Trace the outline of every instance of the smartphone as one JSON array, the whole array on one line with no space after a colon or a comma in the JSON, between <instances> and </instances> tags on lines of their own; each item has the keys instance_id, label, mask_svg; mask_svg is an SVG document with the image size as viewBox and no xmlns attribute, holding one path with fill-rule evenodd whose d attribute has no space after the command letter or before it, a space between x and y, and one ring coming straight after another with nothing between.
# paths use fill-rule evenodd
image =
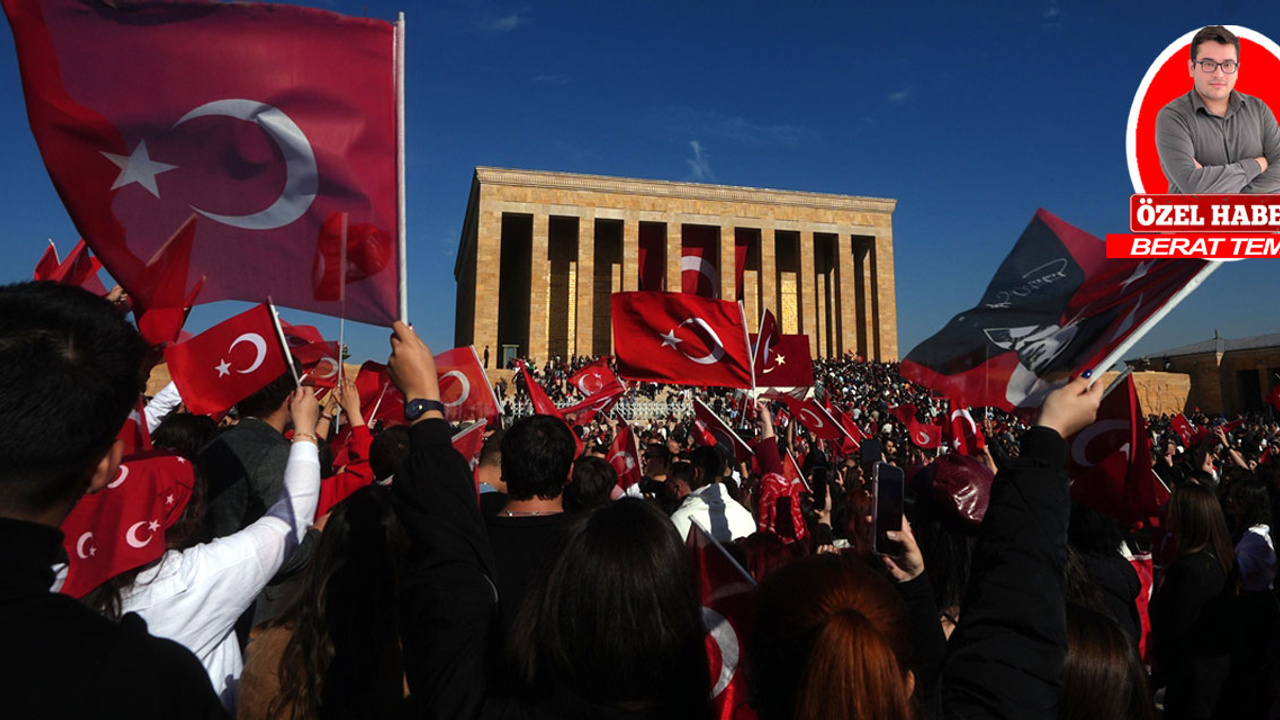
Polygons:
<instances>
[{"instance_id":1,"label":"smartphone","mask_svg":"<svg viewBox=\"0 0 1280 720\"><path fill-rule=\"evenodd\" d=\"M904 474L902 469L883 462L878 462L874 465L872 479L872 519L873 547L876 554L897 557L903 553L902 543L888 539L887 531L901 531L903 526L904 494Z\"/></svg>"}]
</instances>

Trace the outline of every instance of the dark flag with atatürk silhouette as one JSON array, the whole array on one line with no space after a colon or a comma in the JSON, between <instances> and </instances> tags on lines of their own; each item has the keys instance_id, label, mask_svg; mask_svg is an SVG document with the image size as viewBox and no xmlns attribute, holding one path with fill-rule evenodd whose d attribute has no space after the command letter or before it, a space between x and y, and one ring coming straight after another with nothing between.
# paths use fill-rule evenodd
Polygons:
<instances>
[{"instance_id":1,"label":"dark flag with atat\u00fcrk silhouette","mask_svg":"<svg viewBox=\"0 0 1280 720\"><path fill-rule=\"evenodd\" d=\"M1095 367L1205 268L1205 260L1154 260L1106 259L1104 242L1042 209L1037 212L975 306L957 315L940 331L920 344L900 363L902 376L970 406L993 406L1008 409L1038 406L1049 392L1080 372Z\"/></svg>"}]
</instances>

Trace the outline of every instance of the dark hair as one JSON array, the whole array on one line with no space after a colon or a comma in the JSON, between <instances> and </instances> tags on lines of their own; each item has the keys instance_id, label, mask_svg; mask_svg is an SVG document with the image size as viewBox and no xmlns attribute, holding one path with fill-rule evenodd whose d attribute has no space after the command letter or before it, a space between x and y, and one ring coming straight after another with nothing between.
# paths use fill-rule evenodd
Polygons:
<instances>
[{"instance_id":1,"label":"dark hair","mask_svg":"<svg viewBox=\"0 0 1280 720\"><path fill-rule=\"evenodd\" d=\"M1208 550L1214 555L1226 573L1230 573L1234 558L1224 514L1216 495L1211 489L1200 485L1188 484L1174 489L1168 508L1169 532L1175 537L1177 545L1175 559L1202 550Z\"/></svg>"},{"instance_id":2,"label":"dark hair","mask_svg":"<svg viewBox=\"0 0 1280 720\"><path fill-rule=\"evenodd\" d=\"M1088 555L1109 556L1117 555L1124 541L1124 537L1119 521L1112 517L1075 502L1071 502L1068 530L1068 543L1081 553Z\"/></svg>"},{"instance_id":3,"label":"dark hair","mask_svg":"<svg viewBox=\"0 0 1280 720\"><path fill-rule=\"evenodd\" d=\"M322 704L327 715L337 717L353 713L380 716L375 710L398 706L402 699L403 668L396 624L396 597L401 560L408 554L409 540L393 509L390 489L375 485L360 488L334 508L301 581L285 609L268 626L292 626L292 634L279 660L280 690L268 709L270 717L319 718Z\"/></svg>"},{"instance_id":4,"label":"dark hair","mask_svg":"<svg viewBox=\"0 0 1280 720\"><path fill-rule=\"evenodd\" d=\"M574 463L571 482L565 487L563 495L563 504L565 512L578 513L602 505L608 504L611 500L611 492L618 483L617 472L608 462L598 457L586 456L579 459Z\"/></svg>"},{"instance_id":5,"label":"dark hair","mask_svg":"<svg viewBox=\"0 0 1280 720\"><path fill-rule=\"evenodd\" d=\"M509 669L514 688L526 701L535 699L554 687L562 687L591 702L617 708L640 706L657 709L653 717L706 718L709 677L698 596L687 552L669 519L643 501L629 497L585 513L573 521L553 562L544 565L525 597L508 641Z\"/></svg>"},{"instance_id":6,"label":"dark hair","mask_svg":"<svg viewBox=\"0 0 1280 720\"><path fill-rule=\"evenodd\" d=\"M1236 529L1238 535L1256 525L1270 525L1272 520L1271 511L1271 499L1265 483L1251 475L1231 485L1227 491L1227 505L1239 511L1239 521Z\"/></svg>"},{"instance_id":7,"label":"dark hair","mask_svg":"<svg viewBox=\"0 0 1280 720\"><path fill-rule=\"evenodd\" d=\"M407 426L397 425L386 428L373 437L369 451L370 455L369 461L375 480L380 481L395 474L403 465L409 455L409 444L410 432Z\"/></svg>"},{"instance_id":8,"label":"dark hair","mask_svg":"<svg viewBox=\"0 0 1280 720\"><path fill-rule=\"evenodd\" d=\"M751 675L761 720L833 718L867 718L906 720L912 716L908 678L913 632L905 604L888 580L860 561L831 553L798 559L777 571L760 585L754 639L750 651Z\"/></svg>"},{"instance_id":9,"label":"dark hair","mask_svg":"<svg viewBox=\"0 0 1280 720\"><path fill-rule=\"evenodd\" d=\"M170 412L151 435L153 447L173 450L190 459L197 458L201 449L216 436L218 429L217 423L210 417L205 415L195 415L184 412Z\"/></svg>"},{"instance_id":10,"label":"dark hair","mask_svg":"<svg viewBox=\"0 0 1280 720\"><path fill-rule=\"evenodd\" d=\"M1147 673L1130 636L1112 619L1101 613L1068 603L1066 619L1068 650L1062 672L1063 694L1057 717L1061 720L1154 720L1156 715L1148 685Z\"/></svg>"},{"instance_id":11,"label":"dark hair","mask_svg":"<svg viewBox=\"0 0 1280 720\"><path fill-rule=\"evenodd\" d=\"M650 443L645 446L644 455L651 464L649 469L663 471L667 470L671 461L671 453L665 443Z\"/></svg>"},{"instance_id":12,"label":"dark hair","mask_svg":"<svg viewBox=\"0 0 1280 720\"><path fill-rule=\"evenodd\" d=\"M480 455L479 465L487 467L498 467L500 470L501 462L501 445L507 431L499 429L494 432L484 441Z\"/></svg>"},{"instance_id":13,"label":"dark hair","mask_svg":"<svg viewBox=\"0 0 1280 720\"><path fill-rule=\"evenodd\" d=\"M125 419L140 395L145 344L111 303L77 287L47 282L31 282L0 287L0 402L0 459L0 515L43 513L59 503L77 499L91 471L113 443Z\"/></svg>"},{"instance_id":14,"label":"dark hair","mask_svg":"<svg viewBox=\"0 0 1280 720\"><path fill-rule=\"evenodd\" d=\"M292 374L287 371L262 388L245 398L237 402L235 406L241 417L265 418L283 406L297 386Z\"/></svg>"},{"instance_id":15,"label":"dark hair","mask_svg":"<svg viewBox=\"0 0 1280 720\"><path fill-rule=\"evenodd\" d=\"M703 446L696 447L690 454L689 461L695 469L702 472L695 472L692 479L688 484L693 491L717 481L724 475L725 459L716 446Z\"/></svg>"},{"instance_id":16,"label":"dark hair","mask_svg":"<svg viewBox=\"0 0 1280 720\"><path fill-rule=\"evenodd\" d=\"M1193 61L1198 59L1197 54L1199 46L1206 41L1210 41L1225 45L1229 44L1235 46L1237 59L1240 57L1240 43L1238 37L1224 27L1215 25L1204 27L1195 34L1190 45L1190 57Z\"/></svg>"},{"instance_id":17,"label":"dark hair","mask_svg":"<svg viewBox=\"0 0 1280 720\"><path fill-rule=\"evenodd\" d=\"M568 481L576 449L574 437L562 420L549 415L533 415L517 420L507 432L501 443L502 461L502 477L508 488L508 497L513 500L552 499L559 497Z\"/></svg>"}]
</instances>

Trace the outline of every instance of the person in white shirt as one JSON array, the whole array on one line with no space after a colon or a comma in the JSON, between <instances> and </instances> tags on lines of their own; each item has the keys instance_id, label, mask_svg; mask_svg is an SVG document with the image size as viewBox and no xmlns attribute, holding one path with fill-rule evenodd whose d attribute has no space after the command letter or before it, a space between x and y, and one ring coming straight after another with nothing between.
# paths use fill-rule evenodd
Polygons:
<instances>
[{"instance_id":1,"label":"person in white shirt","mask_svg":"<svg viewBox=\"0 0 1280 720\"><path fill-rule=\"evenodd\" d=\"M703 446L694 450L690 459L693 469L693 477L688 482L690 491L672 515L671 519L680 537L686 538L694 519L719 542L726 543L749 535L756 531L756 521L750 512L730 496L725 486L720 482L727 463L716 447Z\"/></svg>"}]
</instances>

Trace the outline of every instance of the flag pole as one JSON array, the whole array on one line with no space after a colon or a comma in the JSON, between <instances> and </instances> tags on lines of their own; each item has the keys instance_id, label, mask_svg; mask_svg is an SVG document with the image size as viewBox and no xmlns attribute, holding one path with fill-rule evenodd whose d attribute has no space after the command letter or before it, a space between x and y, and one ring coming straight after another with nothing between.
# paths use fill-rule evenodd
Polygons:
<instances>
[{"instance_id":1,"label":"flag pole","mask_svg":"<svg viewBox=\"0 0 1280 720\"><path fill-rule=\"evenodd\" d=\"M340 432L343 409L341 404L342 394L342 386L345 375L344 368L345 364L342 357L345 347L345 314L346 302L345 285L347 270L347 260L349 221L349 213L343 212L342 217L341 243L339 251L339 298L340 302L339 317L339 343L337 362L337 389L339 400L338 407L334 415L333 429L335 433Z\"/></svg>"},{"instance_id":2,"label":"flag pole","mask_svg":"<svg viewBox=\"0 0 1280 720\"><path fill-rule=\"evenodd\" d=\"M1204 268L1176 293L1156 312L1146 320L1123 342L1112 351L1103 361L1093 368L1093 375L1089 382L1089 388L1100 378L1103 373L1117 362L1160 321L1181 302L1202 284L1204 280L1221 266L1223 261L1210 261Z\"/></svg>"},{"instance_id":3,"label":"flag pole","mask_svg":"<svg viewBox=\"0 0 1280 720\"><path fill-rule=\"evenodd\" d=\"M396 112L396 138L397 154L396 161L397 183L397 223L399 276L398 281L398 302L400 319L408 324L406 233L405 140L404 62L405 20L404 12L400 12L396 23L394 36Z\"/></svg>"},{"instance_id":4,"label":"flag pole","mask_svg":"<svg viewBox=\"0 0 1280 720\"><path fill-rule=\"evenodd\" d=\"M756 392L756 381L754 367L755 363L754 354L751 350L751 345L747 328L744 303L740 298L737 302L739 308L743 331L745 340L751 356L751 396L755 398Z\"/></svg>"},{"instance_id":5,"label":"flag pole","mask_svg":"<svg viewBox=\"0 0 1280 720\"><path fill-rule=\"evenodd\" d=\"M301 381L294 364L292 356L288 349L288 344L284 334L278 313L272 299L268 296L267 302L273 321L276 332L277 339L284 354L287 365L297 388L301 388Z\"/></svg>"}]
</instances>

